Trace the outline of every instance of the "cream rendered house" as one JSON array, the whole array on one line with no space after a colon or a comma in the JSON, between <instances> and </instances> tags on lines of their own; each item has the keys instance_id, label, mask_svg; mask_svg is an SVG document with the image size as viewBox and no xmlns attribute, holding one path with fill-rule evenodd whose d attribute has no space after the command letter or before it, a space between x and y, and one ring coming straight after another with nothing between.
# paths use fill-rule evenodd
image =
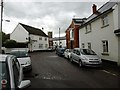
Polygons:
<instances>
[{"instance_id":1,"label":"cream rendered house","mask_svg":"<svg viewBox=\"0 0 120 90\"><path fill-rule=\"evenodd\" d=\"M31 26L26 25L21 23L19 23L14 30L10 35L10 39L13 40L14 40L18 42L24 43L28 43L28 47L29 51L46 50L47 50L49 46L47 45L49 45L48 42L48 37L41 29L35 28Z\"/></svg>"},{"instance_id":2,"label":"cream rendered house","mask_svg":"<svg viewBox=\"0 0 120 90\"><path fill-rule=\"evenodd\" d=\"M80 27L79 32L80 48L89 48L93 50L103 59L115 62L117 62L118 65L120 65L120 3L116 2L106 2L102 7L97 10L97 6L94 4L92 8L93 8L93 14L87 18L87 19L84 24Z\"/></svg>"}]
</instances>

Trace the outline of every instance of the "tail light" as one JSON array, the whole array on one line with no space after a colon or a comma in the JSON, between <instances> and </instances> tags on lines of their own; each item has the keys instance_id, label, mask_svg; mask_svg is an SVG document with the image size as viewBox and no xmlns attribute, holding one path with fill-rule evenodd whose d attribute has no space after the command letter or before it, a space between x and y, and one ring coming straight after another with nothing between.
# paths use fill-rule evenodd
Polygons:
<instances>
[{"instance_id":1,"label":"tail light","mask_svg":"<svg viewBox=\"0 0 120 90\"><path fill-rule=\"evenodd\" d=\"M3 79L2 81L1 79L2 88L6 88L7 80Z\"/></svg>"}]
</instances>

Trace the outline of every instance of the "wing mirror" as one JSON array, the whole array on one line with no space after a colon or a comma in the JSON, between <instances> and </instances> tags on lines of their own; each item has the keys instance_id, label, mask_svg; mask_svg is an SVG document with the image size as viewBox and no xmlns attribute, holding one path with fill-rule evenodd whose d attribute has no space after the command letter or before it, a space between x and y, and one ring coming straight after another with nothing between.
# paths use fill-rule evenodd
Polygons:
<instances>
[{"instance_id":1,"label":"wing mirror","mask_svg":"<svg viewBox=\"0 0 120 90\"><path fill-rule=\"evenodd\" d=\"M23 80L25 81L21 81L20 85L17 87L20 88L20 89L29 87L31 85L31 81L29 80Z\"/></svg>"}]
</instances>

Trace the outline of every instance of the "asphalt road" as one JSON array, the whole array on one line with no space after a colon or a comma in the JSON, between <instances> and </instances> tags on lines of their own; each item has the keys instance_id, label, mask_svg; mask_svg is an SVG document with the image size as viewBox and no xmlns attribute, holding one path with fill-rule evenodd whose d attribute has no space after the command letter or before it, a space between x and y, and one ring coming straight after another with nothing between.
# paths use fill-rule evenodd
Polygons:
<instances>
[{"instance_id":1,"label":"asphalt road","mask_svg":"<svg viewBox=\"0 0 120 90\"><path fill-rule=\"evenodd\" d=\"M30 87L28 88L120 88L120 77L119 73L114 73L108 70L105 70L105 68L94 68L86 67L80 68L78 64L74 63L72 63L68 60L55 54L55 52L33 52L35 53L31 53L32 65L33 69L32 72L27 72L24 74L25 78L26 79L30 79L32 83Z\"/></svg>"}]
</instances>

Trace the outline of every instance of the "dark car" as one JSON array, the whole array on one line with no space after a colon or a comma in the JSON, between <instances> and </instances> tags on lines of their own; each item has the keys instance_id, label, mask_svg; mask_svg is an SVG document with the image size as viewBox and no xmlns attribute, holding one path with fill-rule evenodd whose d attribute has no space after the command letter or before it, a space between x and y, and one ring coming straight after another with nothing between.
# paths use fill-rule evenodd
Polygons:
<instances>
[{"instance_id":1,"label":"dark car","mask_svg":"<svg viewBox=\"0 0 120 90\"><path fill-rule=\"evenodd\" d=\"M56 54L58 54L60 56L64 56L64 54L65 48L57 48L56 50Z\"/></svg>"}]
</instances>

